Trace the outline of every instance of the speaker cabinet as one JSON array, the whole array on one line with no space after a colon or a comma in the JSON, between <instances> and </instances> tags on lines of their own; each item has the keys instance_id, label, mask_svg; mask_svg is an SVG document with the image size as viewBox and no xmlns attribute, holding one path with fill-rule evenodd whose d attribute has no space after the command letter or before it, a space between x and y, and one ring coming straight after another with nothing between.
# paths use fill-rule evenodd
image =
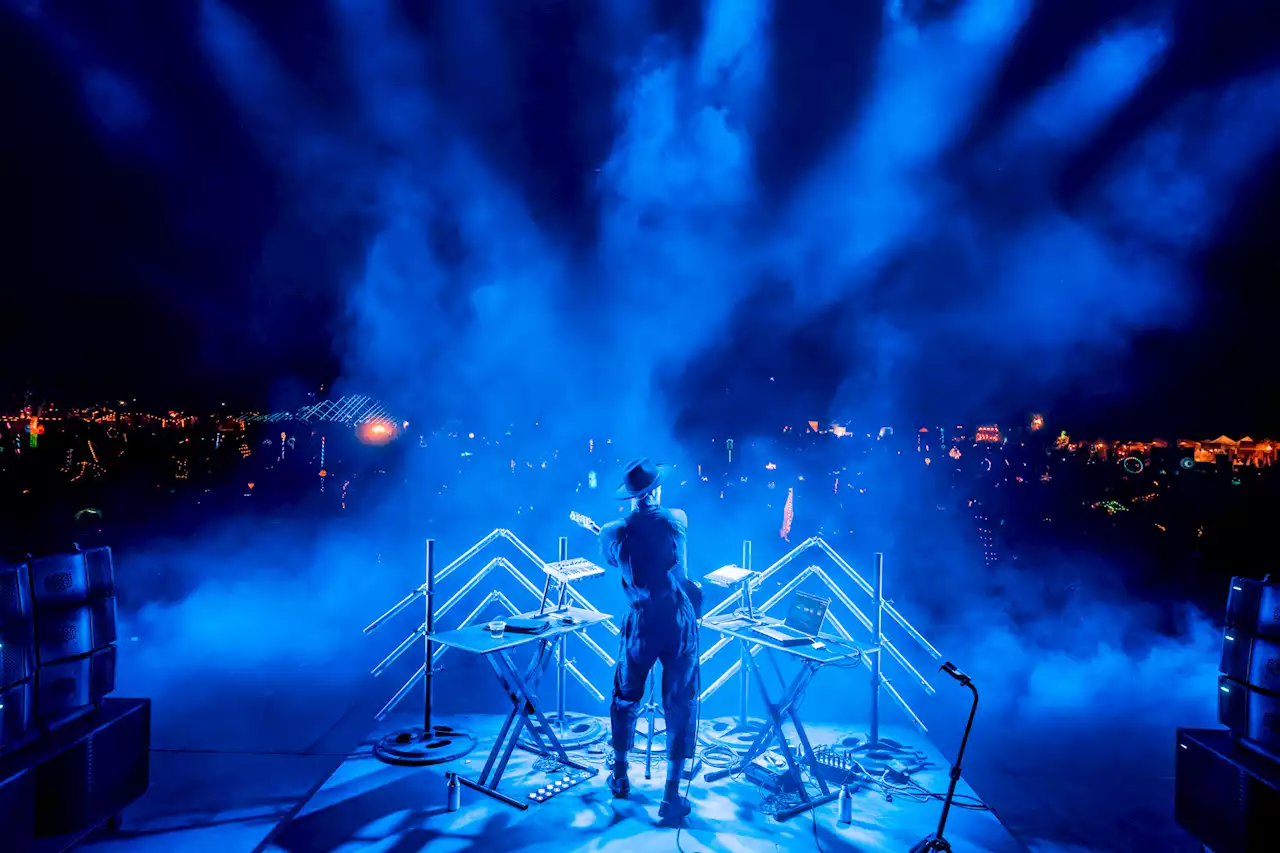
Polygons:
<instances>
[{"instance_id":1,"label":"speaker cabinet","mask_svg":"<svg viewBox=\"0 0 1280 853\"><path fill-rule=\"evenodd\" d=\"M1280 754L1280 695L1260 690L1222 675L1219 679L1219 721L1238 737L1247 739L1269 754Z\"/></svg>"},{"instance_id":2,"label":"speaker cabinet","mask_svg":"<svg viewBox=\"0 0 1280 853\"><path fill-rule=\"evenodd\" d=\"M149 699L106 700L101 710L49 735L56 752L35 769L35 832L38 837L63 836L81 832L121 813L125 807L143 795L149 787L149 760L151 721Z\"/></svg>"},{"instance_id":3,"label":"speaker cabinet","mask_svg":"<svg viewBox=\"0 0 1280 853\"><path fill-rule=\"evenodd\" d=\"M1230 733L1216 730L1179 729L1177 733L1174 816L1177 824L1215 853L1272 853L1276 848L1275 819L1280 813L1280 766L1236 745Z\"/></svg>"},{"instance_id":4,"label":"speaker cabinet","mask_svg":"<svg viewBox=\"0 0 1280 853\"><path fill-rule=\"evenodd\" d=\"M72 607L54 610L42 609L36 618L36 631L38 662L43 666L86 654L114 643L117 639L116 612L116 596L106 596Z\"/></svg>"},{"instance_id":5,"label":"speaker cabinet","mask_svg":"<svg viewBox=\"0 0 1280 853\"><path fill-rule=\"evenodd\" d=\"M0 836L3 840L5 853L31 853L34 849L35 779L32 769L23 763L0 761Z\"/></svg>"},{"instance_id":6,"label":"speaker cabinet","mask_svg":"<svg viewBox=\"0 0 1280 853\"><path fill-rule=\"evenodd\" d=\"M1236 628L1227 628L1224 632L1222 656L1220 670L1226 676L1255 688L1280 694L1280 641L1256 638L1242 632Z\"/></svg>"},{"instance_id":7,"label":"speaker cabinet","mask_svg":"<svg viewBox=\"0 0 1280 853\"><path fill-rule=\"evenodd\" d=\"M32 614L30 590L30 579L28 567L25 563L0 566L0 628L18 622L30 619Z\"/></svg>"},{"instance_id":8,"label":"speaker cabinet","mask_svg":"<svg viewBox=\"0 0 1280 853\"><path fill-rule=\"evenodd\" d=\"M38 735L34 722L34 681L28 680L11 686L0 691L0 755L22 748Z\"/></svg>"},{"instance_id":9,"label":"speaker cabinet","mask_svg":"<svg viewBox=\"0 0 1280 853\"><path fill-rule=\"evenodd\" d=\"M82 551L77 551L30 560L29 567L34 601L37 612L46 608L63 608L75 606L94 598L114 593L114 574L110 548L103 547Z\"/></svg>"},{"instance_id":10,"label":"speaker cabinet","mask_svg":"<svg viewBox=\"0 0 1280 853\"><path fill-rule=\"evenodd\" d=\"M57 726L90 711L115 689L116 647L112 645L86 655L39 667L36 678L36 713L39 723L48 726Z\"/></svg>"},{"instance_id":11,"label":"speaker cabinet","mask_svg":"<svg viewBox=\"0 0 1280 853\"><path fill-rule=\"evenodd\" d=\"M34 624L28 619L14 622L0 628L0 690L30 678L36 673L35 637Z\"/></svg>"},{"instance_id":12,"label":"speaker cabinet","mask_svg":"<svg viewBox=\"0 0 1280 853\"><path fill-rule=\"evenodd\" d=\"M36 662L35 655L34 630L28 569L25 564L0 566L0 690L34 676Z\"/></svg>"},{"instance_id":13,"label":"speaker cabinet","mask_svg":"<svg viewBox=\"0 0 1280 853\"><path fill-rule=\"evenodd\" d=\"M1268 583L1255 579L1236 577L1232 579L1227 606L1226 619L1227 625L1249 635L1280 641L1280 584Z\"/></svg>"}]
</instances>

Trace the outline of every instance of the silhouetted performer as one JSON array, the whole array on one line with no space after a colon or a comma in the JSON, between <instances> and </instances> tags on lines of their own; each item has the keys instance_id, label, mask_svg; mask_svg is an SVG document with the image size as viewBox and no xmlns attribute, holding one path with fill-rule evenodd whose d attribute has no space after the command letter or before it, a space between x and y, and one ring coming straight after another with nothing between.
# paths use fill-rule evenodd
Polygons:
<instances>
[{"instance_id":1,"label":"silhouetted performer","mask_svg":"<svg viewBox=\"0 0 1280 853\"><path fill-rule=\"evenodd\" d=\"M697 611L700 607L701 590L688 581L686 569L687 516L680 510L660 507L660 490L664 469L645 458L628 464L617 498L631 500L632 510L626 517L603 526L600 533L601 550L607 563L619 568L630 605L621 625L621 645L613 689L611 716L614 762L608 785L616 798L629 796L628 755L633 747L638 711L644 697L648 675L657 661L662 663L661 693L669 747L666 786L659 816L670 820L686 816L691 809L678 790L685 763L694 756L699 679Z\"/></svg>"}]
</instances>

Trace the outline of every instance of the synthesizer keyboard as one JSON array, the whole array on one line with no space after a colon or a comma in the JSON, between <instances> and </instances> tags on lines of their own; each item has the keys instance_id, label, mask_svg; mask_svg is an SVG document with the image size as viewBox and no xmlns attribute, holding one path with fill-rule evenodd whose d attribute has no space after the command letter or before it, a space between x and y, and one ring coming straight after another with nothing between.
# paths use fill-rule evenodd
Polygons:
<instances>
[{"instance_id":1,"label":"synthesizer keyboard","mask_svg":"<svg viewBox=\"0 0 1280 853\"><path fill-rule=\"evenodd\" d=\"M544 568L545 573L558 583L570 583L601 575L606 572L603 568L583 558L574 558L569 560L547 563Z\"/></svg>"}]
</instances>

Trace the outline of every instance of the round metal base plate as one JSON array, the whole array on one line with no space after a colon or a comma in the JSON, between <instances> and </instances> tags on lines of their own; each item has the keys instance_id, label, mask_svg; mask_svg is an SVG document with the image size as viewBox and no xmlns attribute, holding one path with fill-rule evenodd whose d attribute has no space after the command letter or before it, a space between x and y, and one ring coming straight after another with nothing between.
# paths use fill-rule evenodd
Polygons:
<instances>
[{"instance_id":1,"label":"round metal base plate","mask_svg":"<svg viewBox=\"0 0 1280 853\"><path fill-rule=\"evenodd\" d=\"M469 754L478 744L472 735L444 726L435 726L429 737L421 727L394 732L381 738L374 747L373 755L385 763L404 766L421 766L439 764L455 760Z\"/></svg>"},{"instance_id":2,"label":"round metal base plate","mask_svg":"<svg viewBox=\"0 0 1280 853\"><path fill-rule=\"evenodd\" d=\"M834 746L840 750L847 750L850 757L858 761L864 769L873 775L878 775L887 770L908 774L916 772L923 768L927 762L927 758L917 750L888 738L881 738L877 744L871 744L866 736L861 734L853 734L841 738Z\"/></svg>"},{"instance_id":3,"label":"round metal base plate","mask_svg":"<svg viewBox=\"0 0 1280 853\"><path fill-rule=\"evenodd\" d=\"M547 717L554 729L554 733L566 750L580 749L600 741L605 737L606 731L605 725L600 718L571 713L566 715L562 724L553 717ZM523 732L519 744L529 749L537 749L535 741ZM542 723L534 722L533 731L541 737L544 745L549 745Z\"/></svg>"},{"instance_id":4,"label":"round metal base plate","mask_svg":"<svg viewBox=\"0 0 1280 853\"><path fill-rule=\"evenodd\" d=\"M744 726L737 717L721 717L703 721L699 729L699 740L704 747L722 747L737 752L747 752L767 724L764 720L749 719Z\"/></svg>"}]
</instances>

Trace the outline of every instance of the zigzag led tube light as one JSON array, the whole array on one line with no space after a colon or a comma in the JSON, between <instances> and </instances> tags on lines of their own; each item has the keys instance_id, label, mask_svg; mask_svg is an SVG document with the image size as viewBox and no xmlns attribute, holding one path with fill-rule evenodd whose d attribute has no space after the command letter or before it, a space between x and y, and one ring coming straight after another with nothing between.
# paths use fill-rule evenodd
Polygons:
<instances>
[{"instance_id":1,"label":"zigzag led tube light","mask_svg":"<svg viewBox=\"0 0 1280 853\"><path fill-rule=\"evenodd\" d=\"M437 618L447 613L486 577L498 568L504 569L531 595L541 600L542 592L507 559L500 556L493 559L463 585L435 614ZM500 528L492 531L437 573L436 582L442 581L500 537L506 539L538 568L544 571L547 563L510 531ZM378 677L426 635L427 627L423 622L371 671L372 676ZM369 634L412 605L427 593L425 582L367 626L362 633ZM380 721L396 707L426 675L427 666L425 662L375 716ZM484 608L496 600L512 615L522 612L501 592L495 589L462 621L461 626L471 625ZM564 670L576 680L598 701L603 702L605 697L572 662L564 661ZM617 665L615 659L595 641L584 633L579 632L575 635L609 667ZM571 585L567 591L570 598L585 609L598 610ZM431 664L432 668L449 648L443 647L433 652ZM618 627L610 620L601 624L615 636L620 633ZM561 649L558 645L553 653L559 661Z\"/></svg>"}]
</instances>

